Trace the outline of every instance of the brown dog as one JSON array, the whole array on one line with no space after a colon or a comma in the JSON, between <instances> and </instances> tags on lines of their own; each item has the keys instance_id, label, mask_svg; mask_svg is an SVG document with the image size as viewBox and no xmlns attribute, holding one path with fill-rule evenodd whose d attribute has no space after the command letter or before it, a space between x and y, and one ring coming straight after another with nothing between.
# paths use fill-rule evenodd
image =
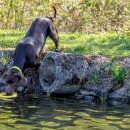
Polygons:
<instances>
[{"instance_id":1,"label":"brown dog","mask_svg":"<svg viewBox=\"0 0 130 130\"><path fill-rule=\"evenodd\" d=\"M59 52L59 42L58 33L56 28L53 23L52 18L48 18L43 17L41 18L37 18L32 24L26 35L23 39L17 46L14 53L13 62L14 60L13 66L10 71L8 71L5 75L4 73L4 78L6 82L5 92L9 95L13 93L15 91L17 92L19 87L17 86L26 86L27 82L27 81L23 75L22 72L23 72L25 68L36 67L36 68L40 66L40 64L39 57L44 47L46 39L48 36L54 41L55 45L55 51ZM54 12L54 16L53 18L56 18L56 10L53 6Z\"/></svg>"}]
</instances>

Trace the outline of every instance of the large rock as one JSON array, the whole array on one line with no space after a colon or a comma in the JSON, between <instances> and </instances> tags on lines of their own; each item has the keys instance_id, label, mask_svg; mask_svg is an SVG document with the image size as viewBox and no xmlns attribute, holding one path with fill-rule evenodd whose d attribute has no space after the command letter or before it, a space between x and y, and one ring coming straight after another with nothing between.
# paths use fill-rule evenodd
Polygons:
<instances>
[{"instance_id":1,"label":"large rock","mask_svg":"<svg viewBox=\"0 0 130 130\"><path fill-rule=\"evenodd\" d=\"M84 87L87 87L89 78L91 78L92 74L96 72L96 71L100 71L101 68L105 61L107 63L109 60L110 59L103 56L84 56L72 54L62 53L50 53L45 56L45 58L41 61L40 74L40 82L44 90L49 94L55 93L60 94L70 94L75 93Z\"/></svg>"},{"instance_id":2,"label":"large rock","mask_svg":"<svg viewBox=\"0 0 130 130\"><path fill-rule=\"evenodd\" d=\"M109 104L117 106L123 104L121 105L128 103L129 101L128 93L127 88L126 90L123 86L122 88L118 89L113 92L109 94L108 99L109 100L107 100Z\"/></svg>"},{"instance_id":3,"label":"large rock","mask_svg":"<svg viewBox=\"0 0 130 130\"><path fill-rule=\"evenodd\" d=\"M86 82L85 77L85 73L87 69L88 65L87 58L83 56L76 56L71 54L59 53L49 53L49 54L45 56L45 57L41 63L40 72L40 82L44 90L49 94L53 93L62 94L69 94L76 93L80 88L83 82L85 83Z\"/></svg>"}]
</instances>

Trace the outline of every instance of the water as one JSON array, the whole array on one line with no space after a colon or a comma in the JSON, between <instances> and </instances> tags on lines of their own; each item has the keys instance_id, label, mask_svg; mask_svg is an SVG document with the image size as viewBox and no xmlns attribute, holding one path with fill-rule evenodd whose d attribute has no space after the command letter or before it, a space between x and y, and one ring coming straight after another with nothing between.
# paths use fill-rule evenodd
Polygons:
<instances>
[{"instance_id":1,"label":"water","mask_svg":"<svg viewBox=\"0 0 130 130\"><path fill-rule=\"evenodd\" d=\"M5 99L7 100L0 99L0 130L130 130L130 107L128 106L127 106L120 108L101 106L89 106L82 102L68 99L54 99L43 97L33 96L29 96L23 101L22 101L18 99Z\"/></svg>"}]
</instances>

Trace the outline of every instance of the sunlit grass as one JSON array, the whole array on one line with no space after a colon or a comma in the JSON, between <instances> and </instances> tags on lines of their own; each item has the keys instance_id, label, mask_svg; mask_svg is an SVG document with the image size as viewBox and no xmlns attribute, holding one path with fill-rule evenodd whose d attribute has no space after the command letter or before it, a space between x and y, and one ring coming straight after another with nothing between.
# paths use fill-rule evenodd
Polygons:
<instances>
[{"instance_id":1,"label":"sunlit grass","mask_svg":"<svg viewBox=\"0 0 130 130\"><path fill-rule=\"evenodd\" d=\"M113 57L117 58L115 57L129 56L130 54L130 34L128 33L122 33L110 32L106 32L104 33L91 34L79 33L61 33L59 34L60 40L60 47L61 51L70 53L81 54L86 54L91 55L100 54L109 56ZM0 46L3 47L16 47L16 46L18 43L24 36L26 32L27 31L7 30L1 30L0 33ZM53 51L54 49L54 43L48 38L45 46L45 50L48 51Z\"/></svg>"}]
</instances>

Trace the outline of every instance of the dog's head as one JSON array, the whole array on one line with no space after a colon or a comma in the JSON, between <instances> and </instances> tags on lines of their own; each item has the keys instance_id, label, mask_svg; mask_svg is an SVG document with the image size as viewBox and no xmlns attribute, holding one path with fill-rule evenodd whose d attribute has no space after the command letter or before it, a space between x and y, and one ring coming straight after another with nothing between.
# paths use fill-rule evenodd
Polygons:
<instances>
[{"instance_id":1,"label":"dog's head","mask_svg":"<svg viewBox=\"0 0 130 130\"><path fill-rule=\"evenodd\" d=\"M13 92L17 92L22 91L24 85L25 87L27 84L27 80L21 73L11 70L7 72L3 75L3 79L5 80L5 92L7 95L11 95Z\"/></svg>"}]
</instances>

